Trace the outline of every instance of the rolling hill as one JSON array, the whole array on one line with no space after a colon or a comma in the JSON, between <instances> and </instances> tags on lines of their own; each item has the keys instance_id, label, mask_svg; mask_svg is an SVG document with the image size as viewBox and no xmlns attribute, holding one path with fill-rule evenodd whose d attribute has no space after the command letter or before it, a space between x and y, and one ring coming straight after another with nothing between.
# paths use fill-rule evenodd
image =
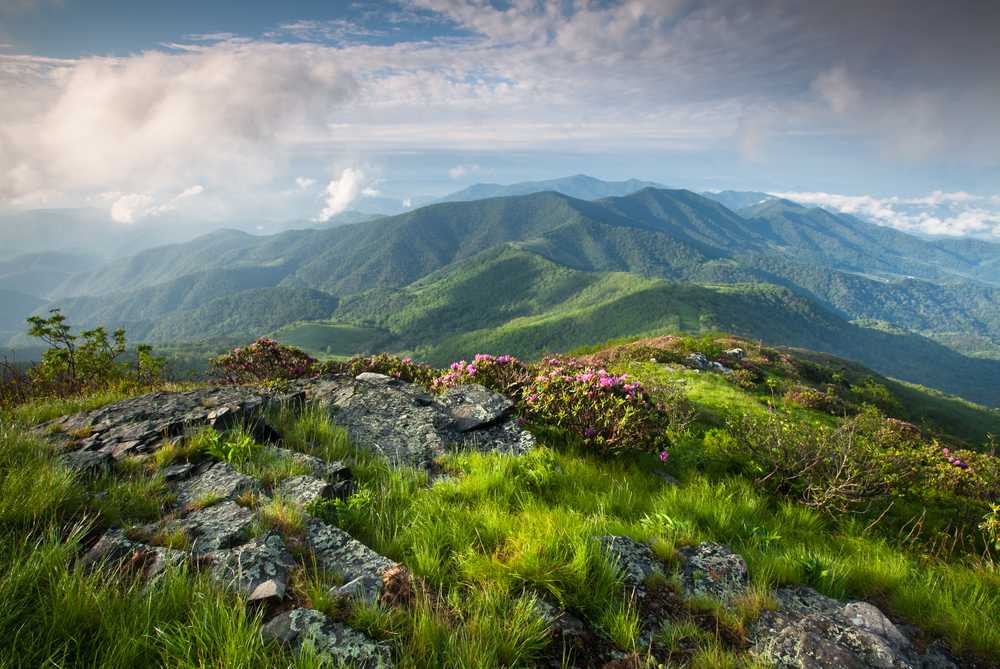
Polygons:
<instances>
[{"instance_id":1,"label":"rolling hill","mask_svg":"<svg viewBox=\"0 0 1000 669\"><path fill-rule=\"evenodd\" d=\"M734 212L717 201L688 191L644 188L626 196L587 201L551 191L431 205L403 214L318 230L293 230L267 237L223 229L189 242L151 249L71 276L51 294L60 297L45 308L59 308L78 325L130 323L134 333L152 341L261 335L295 323L330 319L369 332L371 347L414 350L433 357L436 350L462 351L468 342L515 346L525 352L548 337L558 349L651 330L728 330L782 344L818 349L856 358L876 350L887 354L879 361L864 360L876 369L924 384L929 377L921 367L901 358L911 354L945 360L955 382L940 382L981 398L988 395L965 359L934 341L852 326L845 321L860 319L894 323L921 334L966 333L988 343L1000 348L1000 288L993 285L998 247L982 242L956 244L925 241L850 218L772 198ZM768 321L739 306L741 299L759 309L773 309L777 293L783 308ZM351 347L328 341L330 351L362 347L365 336L354 331ZM319 341L337 329L315 330L305 339ZM670 281L709 284L685 292ZM878 344L893 334L898 350ZM939 341L968 346L952 336Z\"/></svg>"}]
</instances>

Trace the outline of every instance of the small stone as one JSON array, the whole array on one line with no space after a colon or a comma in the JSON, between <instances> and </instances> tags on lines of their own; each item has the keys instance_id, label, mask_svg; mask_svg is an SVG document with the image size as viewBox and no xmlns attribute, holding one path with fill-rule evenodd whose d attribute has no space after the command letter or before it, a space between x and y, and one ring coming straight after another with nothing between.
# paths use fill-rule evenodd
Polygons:
<instances>
[{"instance_id":1,"label":"small stone","mask_svg":"<svg viewBox=\"0 0 1000 669\"><path fill-rule=\"evenodd\" d=\"M658 468L653 468L650 472L661 478L668 484L672 486L680 485L680 481L674 477L661 470Z\"/></svg>"},{"instance_id":2,"label":"small stone","mask_svg":"<svg viewBox=\"0 0 1000 669\"><path fill-rule=\"evenodd\" d=\"M184 463L182 464L172 465L165 468L161 471L165 482L173 482L185 479L191 476L194 466L189 463Z\"/></svg>"},{"instance_id":3,"label":"small stone","mask_svg":"<svg viewBox=\"0 0 1000 669\"><path fill-rule=\"evenodd\" d=\"M697 546L685 546L676 550L677 554L682 558L681 573L682 588L689 597L701 597L705 596L728 599L741 592L749 586L750 580L747 564L742 556L735 554L726 546L711 542L704 542Z\"/></svg>"},{"instance_id":4,"label":"small stone","mask_svg":"<svg viewBox=\"0 0 1000 669\"><path fill-rule=\"evenodd\" d=\"M312 550L317 560L325 569L338 573L347 583L361 576L369 576L381 581L382 575L396 563L372 550L339 528L328 526L318 519L311 519L307 524L306 542Z\"/></svg>"},{"instance_id":5,"label":"small stone","mask_svg":"<svg viewBox=\"0 0 1000 669\"><path fill-rule=\"evenodd\" d=\"M287 581L287 569L295 566L295 562L285 546L280 534L272 531L254 538L237 549L215 551L208 554L212 561L211 573L214 578L233 590L248 595L248 602L265 601L275 603L280 602L285 593Z\"/></svg>"},{"instance_id":6,"label":"small stone","mask_svg":"<svg viewBox=\"0 0 1000 669\"><path fill-rule=\"evenodd\" d=\"M608 558L619 570L623 575L625 583L632 586L645 587L646 581L650 576L663 574L662 565L648 545L637 541L628 536L600 536L596 539L602 545Z\"/></svg>"}]
</instances>

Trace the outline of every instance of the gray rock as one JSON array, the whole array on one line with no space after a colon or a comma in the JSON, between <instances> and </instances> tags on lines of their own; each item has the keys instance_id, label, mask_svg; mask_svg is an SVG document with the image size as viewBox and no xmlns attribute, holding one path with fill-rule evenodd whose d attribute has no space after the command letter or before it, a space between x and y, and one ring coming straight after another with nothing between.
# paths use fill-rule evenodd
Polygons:
<instances>
[{"instance_id":1,"label":"gray rock","mask_svg":"<svg viewBox=\"0 0 1000 669\"><path fill-rule=\"evenodd\" d=\"M112 528L107 531L79 562L79 566L87 571L99 570L109 574L119 573L123 568L130 568L141 571L146 579L156 576L169 566L178 566L190 557L186 552L163 547L156 547L129 540L120 528Z\"/></svg>"},{"instance_id":2,"label":"gray rock","mask_svg":"<svg viewBox=\"0 0 1000 669\"><path fill-rule=\"evenodd\" d=\"M378 603L383 587L383 579L368 575L362 575L339 587L332 588L329 592L335 597L342 597L358 603L362 603L370 606Z\"/></svg>"},{"instance_id":3,"label":"gray rock","mask_svg":"<svg viewBox=\"0 0 1000 669\"><path fill-rule=\"evenodd\" d=\"M700 370L707 370L711 369L710 363L705 355L699 351L688 355L687 360L689 365Z\"/></svg>"},{"instance_id":4,"label":"gray rock","mask_svg":"<svg viewBox=\"0 0 1000 669\"><path fill-rule=\"evenodd\" d=\"M751 629L751 636L756 643L751 652L778 669L832 669L836 667L855 667L859 669L921 669L926 665L906 637L875 607L862 601L844 605L803 586L779 589L775 597L781 604L779 611L764 611Z\"/></svg>"},{"instance_id":5,"label":"gray rock","mask_svg":"<svg viewBox=\"0 0 1000 669\"><path fill-rule=\"evenodd\" d=\"M514 402L509 399L478 384L467 384L448 389L435 401L454 422L454 428L461 432L465 432L495 425L511 415L515 408Z\"/></svg>"},{"instance_id":6,"label":"gray rock","mask_svg":"<svg viewBox=\"0 0 1000 669\"><path fill-rule=\"evenodd\" d=\"M254 513L248 509L241 507L233 501L226 501L210 507L193 512L180 521L167 521L168 525L179 524L192 540L192 551L201 553L233 547L248 540L254 519Z\"/></svg>"},{"instance_id":7,"label":"gray rock","mask_svg":"<svg viewBox=\"0 0 1000 669\"><path fill-rule=\"evenodd\" d=\"M654 575L663 575L662 564L647 544L636 541L630 537L624 536L600 536L596 539L602 546L608 559L617 566L623 576L625 584L645 588L647 579Z\"/></svg>"},{"instance_id":8,"label":"gray rock","mask_svg":"<svg viewBox=\"0 0 1000 669\"><path fill-rule=\"evenodd\" d=\"M697 546L685 546L676 550L682 561L680 571L682 587L688 597L709 597L728 599L746 589L750 582L748 567L743 557L734 553L726 546L710 542L704 542Z\"/></svg>"},{"instance_id":9,"label":"gray rock","mask_svg":"<svg viewBox=\"0 0 1000 669\"><path fill-rule=\"evenodd\" d=\"M109 453L80 450L60 455L59 460L72 470L78 477L83 478L98 476L111 470L115 460Z\"/></svg>"},{"instance_id":10,"label":"gray rock","mask_svg":"<svg viewBox=\"0 0 1000 669\"><path fill-rule=\"evenodd\" d=\"M506 418L513 405L507 398L479 386L465 386L447 391L452 395L428 404L422 387L386 377L359 375L358 380L331 379L323 382L322 395L331 408L335 421L346 428L355 444L366 447L397 465L417 466L421 462L432 461L444 454L448 446L514 454L525 453L536 445L534 436L518 427L515 421Z\"/></svg>"},{"instance_id":11,"label":"gray rock","mask_svg":"<svg viewBox=\"0 0 1000 669\"><path fill-rule=\"evenodd\" d=\"M64 416L40 427L39 433L71 450L101 451L116 460L131 455L151 452L167 438L182 434L186 428L214 424L218 426L248 420L272 401L268 396L246 388L216 387L179 393L162 391L114 402L97 409Z\"/></svg>"},{"instance_id":12,"label":"gray rock","mask_svg":"<svg viewBox=\"0 0 1000 669\"><path fill-rule=\"evenodd\" d=\"M674 486L680 485L680 481L674 477L661 470L657 468L653 468L650 472L662 479L668 484Z\"/></svg>"},{"instance_id":13,"label":"gray rock","mask_svg":"<svg viewBox=\"0 0 1000 669\"><path fill-rule=\"evenodd\" d=\"M963 665L952 655L950 646L946 642L940 639L933 642L923 655L924 669L963 669Z\"/></svg>"},{"instance_id":14,"label":"gray rock","mask_svg":"<svg viewBox=\"0 0 1000 669\"><path fill-rule=\"evenodd\" d=\"M287 569L296 565L278 532L269 532L252 539L237 549L213 551L207 554L212 560L211 571L212 577L226 586L246 596L249 602L261 601L280 602L285 593L287 582Z\"/></svg>"},{"instance_id":15,"label":"gray rock","mask_svg":"<svg viewBox=\"0 0 1000 669\"><path fill-rule=\"evenodd\" d=\"M583 621L543 598L537 598L534 604L535 611L546 623L551 634L568 640L574 638L583 637L587 632L586 626Z\"/></svg>"},{"instance_id":16,"label":"gray rock","mask_svg":"<svg viewBox=\"0 0 1000 669\"><path fill-rule=\"evenodd\" d=\"M183 508L197 501L204 496L213 496L226 500L231 500L242 494L263 491L260 482L237 471L228 462L218 462L202 474L176 484L174 491L177 496L176 504Z\"/></svg>"},{"instance_id":17,"label":"gray rock","mask_svg":"<svg viewBox=\"0 0 1000 669\"><path fill-rule=\"evenodd\" d=\"M772 596L779 604L782 609L800 611L806 614L815 613L821 613L839 610L844 606L843 602L823 595L807 585L800 584L796 586L786 586L775 590Z\"/></svg>"},{"instance_id":18,"label":"gray rock","mask_svg":"<svg viewBox=\"0 0 1000 669\"><path fill-rule=\"evenodd\" d=\"M280 482L277 492L286 497L296 504L302 507L320 498L329 499L333 497L334 491L334 486L322 479L311 476L300 475L288 478Z\"/></svg>"},{"instance_id":19,"label":"gray rock","mask_svg":"<svg viewBox=\"0 0 1000 669\"><path fill-rule=\"evenodd\" d=\"M391 667L390 652L386 645L377 643L365 635L341 623L334 623L324 614L316 610L299 608L277 616L261 629L264 641L272 641L287 648L297 656L305 644L310 643L320 654L328 656L334 664L340 663L352 669L378 669Z\"/></svg>"},{"instance_id":20,"label":"gray rock","mask_svg":"<svg viewBox=\"0 0 1000 669\"><path fill-rule=\"evenodd\" d=\"M185 479L191 476L194 469L193 465L189 463L184 463L182 464L172 465L165 468L161 471L165 482L173 482Z\"/></svg>"},{"instance_id":21,"label":"gray rock","mask_svg":"<svg viewBox=\"0 0 1000 669\"><path fill-rule=\"evenodd\" d=\"M370 577L378 580L381 588L382 575L397 563L372 550L339 528L329 526L314 518L307 522L306 542L314 554L318 562L324 569L337 573L348 583L360 577Z\"/></svg>"}]
</instances>

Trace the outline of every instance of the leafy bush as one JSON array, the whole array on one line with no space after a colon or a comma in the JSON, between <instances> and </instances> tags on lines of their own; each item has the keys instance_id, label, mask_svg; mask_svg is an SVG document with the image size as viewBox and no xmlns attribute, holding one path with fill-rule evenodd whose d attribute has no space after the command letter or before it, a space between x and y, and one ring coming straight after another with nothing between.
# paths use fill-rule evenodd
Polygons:
<instances>
[{"instance_id":1,"label":"leafy bush","mask_svg":"<svg viewBox=\"0 0 1000 669\"><path fill-rule=\"evenodd\" d=\"M286 346L265 338L260 338L253 344L209 360L213 367L213 373L217 378L208 380L210 384L227 385L280 385L282 381L313 376L317 373L316 365L317 360L299 349Z\"/></svg>"},{"instance_id":2,"label":"leafy bush","mask_svg":"<svg viewBox=\"0 0 1000 669\"><path fill-rule=\"evenodd\" d=\"M834 394L828 393L806 386L796 385L786 392L783 398L784 400L806 408L818 410L830 413L843 415L847 410L847 405Z\"/></svg>"},{"instance_id":3,"label":"leafy bush","mask_svg":"<svg viewBox=\"0 0 1000 669\"><path fill-rule=\"evenodd\" d=\"M714 438L719 446L763 489L769 493L798 499L808 507L841 512L867 511L872 503L889 497L901 487L908 487L907 480L913 473L907 463L904 452L883 453L873 446L868 421L850 420L833 430L783 421L771 412L764 418L748 415L731 423L725 436Z\"/></svg>"},{"instance_id":4,"label":"leafy bush","mask_svg":"<svg viewBox=\"0 0 1000 669\"><path fill-rule=\"evenodd\" d=\"M0 405L8 406L26 403L35 397L69 397L85 392L93 393L116 387L123 392L150 387L163 377L168 364L165 358L151 356L152 347L145 344L136 345L134 361L118 361L127 352L126 331L118 328L111 336L101 327L74 335L64 315L54 308L47 319L35 315L26 319L30 325L29 334L46 342L50 347L43 355L41 362L25 370L5 357L0 378Z\"/></svg>"},{"instance_id":5,"label":"leafy bush","mask_svg":"<svg viewBox=\"0 0 1000 669\"><path fill-rule=\"evenodd\" d=\"M347 361L329 361L322 364L319 369L320 373L345 374L353 377L366 372L382 374L396 378L408 383L415 383L427 386L437 377L437 371L425 364L416 364L409 358L401 359L397 356L389 356L386 352L379 355L369 357L355 356Z\"/></svg>"}]
</instances>

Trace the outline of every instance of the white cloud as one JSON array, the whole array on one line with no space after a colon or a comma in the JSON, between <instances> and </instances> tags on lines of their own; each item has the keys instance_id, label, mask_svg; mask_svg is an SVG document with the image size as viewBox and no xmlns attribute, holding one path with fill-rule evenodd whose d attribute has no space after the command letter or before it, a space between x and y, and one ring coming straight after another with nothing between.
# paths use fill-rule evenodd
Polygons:
<instances>
[{"instance_id":1,"label":"white cloud","mask_svg":"<svg viewBox=\"0 0 1000 669\"><path fill-rule=\"evenodd\" d=\"M317 182L315 179L307 178L301 176L296 178L295 182L302 190L306 189Z\"/></svg>"},{"instance_id":2,"label":"white cloud","mask_svg":"<svg viewBox=\"0 0 1000 669\"><path fill-rule=\"evenodd\" d=\"M369 197L380 197L381 195L380 191L375 189L369 186L360 191L362 196Z\"/></svg>"},{"instance_id":3,"label":"white cloud","mask_svg":"<svg viewBox=\"0 0 1000 669\"><path fill-rule=\"evenodd\" d=\"M402 201L402 206L405 208L409 208L412 206L412 202L411 198L407 198Z\"/></svg>"},{"instance_id":4,"label":"white cloud","mask_svg":"<svg viewBox=\"0 0 1000 669\"><path fill-rule=\"evenodd\" d=\"M472 173L477 173L483 171L481 167L477 164L473 164L471 165L459 165L449 171L449 175L454 181Z\"/></svg>"},{"instance_id":5,"label":"white cloud","mask_svg":"<svg viewBox=\"0 0 1000 669\"><path fill-rule=\"evenodd\" d=\"M112 205L110 212L111 219L120 223L133 223L139 217L146 215L150 204L153 202L153 198L147 194L132 193L121 197Z\"/></svg>"},{"instance_id":6,"label":"white cloud","mask_svg":"<svg viewBox=\"0 0 1000 669\"><path fill-rule=\"evenodd\" d=\"M806 205L815 205L830 208L906 232L930 235L951 236L974 236L988 238L1000 238L1000 198L971 195L965 192L949 193L935 191L929 196L918 198L876 198L868 195L860 196L850 196L817 192L775 192L770 194Z\"/></svg>"},{"instance_id":7,"label":"white cloud","mask_svg":"<svg viewBox=\"0 0 1000 669\"><path fill-rule=\"evenodd\" d=\"M332 217L346 210L349 206L358 196L365 178L364 173L353 168L348 168L343 171L339 180L331 181L324 191L326 206L313 221L318 222L326 222Z\"/></svg>"},{"instance_id":8,"label":"white cloud","mask_svg":"<svg viewBox=\"0 0 1000 669\"><path fill-rule=\"evenodd\" d=\"M251 186L268 182L289 151L281 136L285 129L305 125L320 126L357 93L358 84L328 53L308 45L220 42L178 53L151 51L125 58L88 58L73 62L0 56L0 87L22 94L15 105L0 112L0 198L9 199L58 185L70 189L103 188L116 185L135 191L169 187L190 180Z\"/></svg>"},{"instance_id":9,"label":"white cloud","mask_svg":"<svg viewBox=\"0 0 1000 669\"><path fill-rule=\"evenodd\" d=\"M200 194L204 192L204 187L200 185L196 185L186 189L176 197L174 201Z\"/></svg>"}]
</instances>

